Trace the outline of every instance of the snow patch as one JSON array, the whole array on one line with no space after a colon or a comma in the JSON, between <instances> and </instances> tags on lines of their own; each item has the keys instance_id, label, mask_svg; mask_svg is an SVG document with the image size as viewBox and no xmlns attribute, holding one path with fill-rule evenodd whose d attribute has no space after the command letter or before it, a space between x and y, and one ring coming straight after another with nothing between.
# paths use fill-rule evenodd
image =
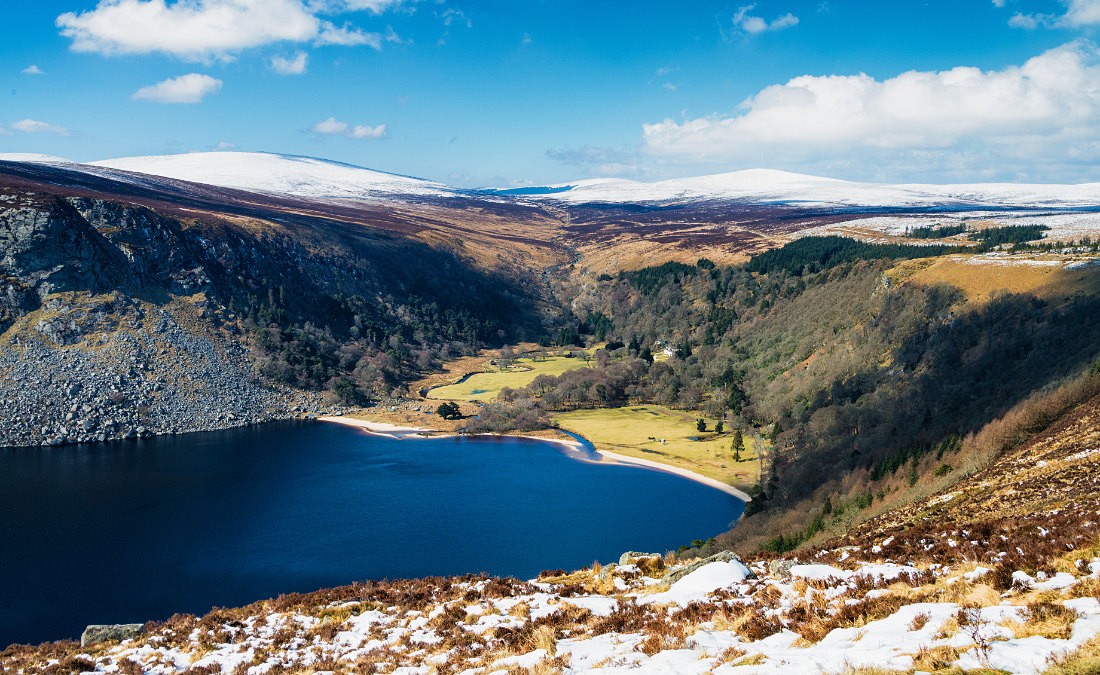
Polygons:
<instances>
[{"instance_id":1,"label":"snow patch","mask_svg":"<svg viewBox=\"0 0 1100 675\"><path fill-rule=\"evenodd\" d=\"M640 597L638 600L639 604L674 604L685 606L693 601L703 599L710 593L718 589L727 588L748 578L752 572L744 564L735 560L727 562L715 562L705 565L685 576L673 584L668 591Z\"/></svg>"}]
</instances>

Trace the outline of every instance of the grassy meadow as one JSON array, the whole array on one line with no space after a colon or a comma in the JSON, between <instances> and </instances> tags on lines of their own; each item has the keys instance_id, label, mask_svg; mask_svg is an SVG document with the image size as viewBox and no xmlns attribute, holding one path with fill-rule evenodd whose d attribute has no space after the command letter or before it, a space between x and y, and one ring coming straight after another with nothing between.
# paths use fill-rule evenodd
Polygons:
<instances>
[{"instance_id":1,"label":"grassy meadow","mask_svg":"<svg viewBox=\"0 0 1100 675\"><path fill-rule=\"evenodd\" d=\"M555 376L567 371L586 366L582 351L577 351L575 356L552 356L536 359L528 357L516 359L515 364L509 367L473 374L463 382L434 388L428 392L427 398L439 400L474 401L487 402L494 400L503 388L521 388L527 386L537 377L542 374Z\"/></svg>"},{"instance_id":2,"label":"grassy meadow","mask_svg":"<svg viewBox=\"0 0 1100 675\"><path fill-rule=\"evenodd\" d=\"M728 484L746 489L757 483L759 446L754 434L745 432L742 462L734 462L731 449L733 434L728 430L721 435L712 431L717 420L707 420L708 431L700 433L695 426L699 414L652 405L641 405L622 408L578 410L554 415L553 420L561 428L582 435L593 443L598 450L606 450L624 455L655 461L692 471Z\"/></svg>"},{"instance_id":3,"label":"grassy meadow","mask_svg":"<svg viewBox=\"0 0 1100 675\"><path fill-rule=\"evenodd\" d=\"M1001 259L957 255L901 262L885 275L894 282L906 282L927 286L946 284L960 289L968 302L983 304L1000 293L1031 294L1047 300L1060 301L1077 294L1092 294L1100 290L1100 275L1093 266L1068 271L1065 266L1073 260L1060 256L1008 257Z\"/></svg>"}]
</instances>

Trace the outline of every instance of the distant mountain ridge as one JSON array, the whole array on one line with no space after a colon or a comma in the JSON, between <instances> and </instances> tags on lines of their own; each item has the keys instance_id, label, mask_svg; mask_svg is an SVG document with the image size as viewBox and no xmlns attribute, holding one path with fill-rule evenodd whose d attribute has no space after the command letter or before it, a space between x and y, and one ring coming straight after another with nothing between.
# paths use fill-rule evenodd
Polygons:
<instances>
[{"instance_id":1,"label":"distant mountain ridge","mask_svg":"<svg viewBox=\"0 0 1100 675\"><path fill-rule=\"evenodd\" d=\"M722 200L767 205L896 208L900 207L929 208L938 206L964 208L983 206L998 208L1086 208L1100 205L1100 183L1074 185L994 183L964 184L880 184L855 182L768 169L751 169L733 172L653 182L645 182L623 179L592 179L573 183L524 188L522 192L503 190L503 194L522 194L531 198L571 203L640 204L649 203L664 204Z\"/></svg>"},{"instance_id":2,"label":"distant mountain ridge","mask_svg":"<svg viewBox=\"0 0 1100 675\"><path fill-rule=\"evenodd\" d=\"M475 196L573 204L642 205L678 205L729 200L752 205L816 208L971 209L986 207L997 209L1100 209L1100 183L1068 184L977 183L965 184L882 184L849 181L770 169L755 169L651 182L614 178L602 178L539 186L467 190L432 181L319 158L264 152L221 151L117 158L81 164L48 155L0 154L0 160L55 164L119 180L133 180L133 173L256 192L319 199L377 200L400 196L421 197Z\"/></svg>"},{"instance_id":3,"label":"distant mountain ridge","mask_svg":"<svg viewBox=\"0 0 1100 675\"><path fill-rule=\"evenodd\" d=\"M367 169L349 164L309 157L268 153L234 152L205 152L173 155L120 158L92 162L88 166L139 173L252 191L315 198L337 198L368 199L395 194L427 196L440 196L451 194L454 190L442 184L417 178Z\"/></svg>"}]
</instances>

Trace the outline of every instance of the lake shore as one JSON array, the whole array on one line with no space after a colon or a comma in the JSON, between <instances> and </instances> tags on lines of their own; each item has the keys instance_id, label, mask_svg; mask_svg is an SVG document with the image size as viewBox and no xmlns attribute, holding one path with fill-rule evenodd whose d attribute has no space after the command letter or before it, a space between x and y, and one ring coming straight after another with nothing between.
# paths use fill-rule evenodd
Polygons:
<instances>
[{"instance_id":1,"label":"lake shore","mask_svg":"<svg viewBox=\"0 0 1100 675\"><path fill-rule=\"evenodd\" d=\"M747 493L735 487L686 469L651 460L633 457L595 448L591 442L560 438L549 435L519 434L505 434L511 436L559 444L567 448L569 456L579 461L636 466L673 474L708 486L735 497L747 503L753 499ZM361 429L369 433L397 438L436 438L461 435L455 432L434 430L422 427L405 426L351 417L323 416L316 419L325 422L336 423ZM596 453L596 459L584 455L584 450Z\"/></svg>"}]
</instances>

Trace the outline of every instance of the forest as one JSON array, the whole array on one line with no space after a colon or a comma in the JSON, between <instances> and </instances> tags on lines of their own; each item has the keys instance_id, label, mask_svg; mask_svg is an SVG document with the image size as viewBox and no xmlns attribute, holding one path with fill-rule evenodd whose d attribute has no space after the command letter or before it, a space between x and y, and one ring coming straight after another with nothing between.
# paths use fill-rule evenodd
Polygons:
<instances>
[{"instance_id":1,"label":"forest","mask_svg":"<svg viewBox=\"0 0 1100 675\"><path fill-rule=\"evenodd\" d=\"M588 367L538 379L523 390L504 390L498 402L485 406L471 429L491 431L544 426L553 411L650 403L704 412L708 417L725 420L727 428L762 428L774 441L766 476L749 508L749 517L725 539L729 545L760 530L751 522L811 507L818 519L833 512L820 501L834 489L838 511L846 501L867 509L877 497L867 484L882 486L901 475L914 483L924 475L947 474L963 442L1022 403L1085 373L1098 357L1100 297L1076 293L1057 301L1026 294L1003 294L982 305L970 306L958 290L950 286L884 283L893 259L926 255L928 246L910 251L800 240L776 252L765 253L740 267L718 267L703 259L696 266L673 263L622 274L602 282L575 323L591 341L608 340ZM765 546L782 551L813 534L801 529L788 541L771 539ZM826 250L885 258L840 260L819 255ZM853 474L866 477L858 492L841 485Z\"/></svg>"}]
</instances>

